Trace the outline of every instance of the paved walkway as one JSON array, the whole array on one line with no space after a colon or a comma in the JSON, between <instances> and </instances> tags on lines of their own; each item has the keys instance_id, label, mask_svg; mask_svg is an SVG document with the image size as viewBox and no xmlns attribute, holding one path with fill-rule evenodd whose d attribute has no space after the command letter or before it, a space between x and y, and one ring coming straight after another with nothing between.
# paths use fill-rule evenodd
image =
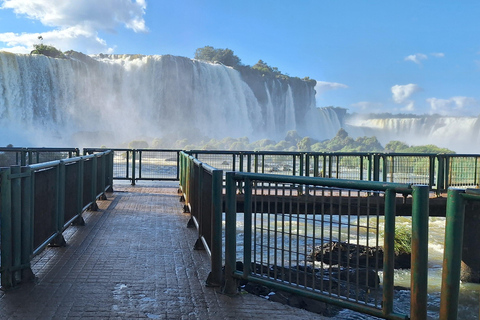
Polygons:
<instances>
[{"instance_id":1,"label":"paved walkway","mask_svg":"<svg viewBox=\"0 0 480 320\"><path fill-rule=\"evenodd\" d=\"M34 259L32 268L37 278L36 283L27 283L0 295L0 319L290 319L325 319L319 315L266 300L251 294L241 294L233 298L220 294L216 288L209 288L204 285L209 271L209 260L206 252L193 250L197 230L185 228L190 215L183 213L177 192L178 183L142 183L133 187L127 184L114 185L115 193L109 195L108 200L98 202L100 209L96 212L85 212L86 226L71 226L64 234L68 246L60 248L48 248Z\"/></svg>"}]
</instances>

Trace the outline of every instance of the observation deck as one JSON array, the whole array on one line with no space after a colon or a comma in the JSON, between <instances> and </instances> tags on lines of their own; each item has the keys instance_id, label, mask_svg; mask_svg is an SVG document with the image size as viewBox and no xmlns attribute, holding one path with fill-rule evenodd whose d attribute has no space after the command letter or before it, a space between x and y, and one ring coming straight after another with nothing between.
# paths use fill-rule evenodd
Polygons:
<instances>
[{"instance_id":1,"label":"observation deck","mask_svg":"<svg viewBox=\"0 0 480 320\"><path fill-rule=\"evenodd\" d=\"M84 226L72 226L65 230L66 247L49 247L32 260L32 270L37 277L34 283L27 282L0 295L0 318L5 319L269 319L328 319L314 313L269 301L252 294L242 294L232 297L219 293L219 288L206 287L205 280L210 270L210 263L208 255L192 248L198 235L195 229L188 229L187 225L190 215L183 212L177 191L179 182L143 182L134 186L122 182L114 184L114 193L107 193L107 200L97 200L99 211L87 211L82 214L86 222Z\"/></svg>"}]
</instances>

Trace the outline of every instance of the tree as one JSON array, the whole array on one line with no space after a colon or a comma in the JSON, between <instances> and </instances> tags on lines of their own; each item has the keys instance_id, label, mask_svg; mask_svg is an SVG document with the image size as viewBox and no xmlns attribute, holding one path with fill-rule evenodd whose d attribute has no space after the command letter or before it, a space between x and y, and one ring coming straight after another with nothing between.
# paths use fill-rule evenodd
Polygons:
<instances>
[{"instance_id":1,"label":"tree","mask_svg":"<svg viewBox=\"0 0 480 320\"><path fill-rule=\"evenodd\" d=\"M195 53L195 59L200 60L212 62L218 62L223 64L227 66L236 67L241 65L240 61L241 61L239 57L235 55L233 51L229 49L216 49L211 46L205 46L205 47L197 49Z\"/></svg>"},{"instance_id":2,"label":"tree","mask_svg":"<svg viewBox=\"0 0 480 320\"><path fill-rule=\"evenodd\" d=\"M32 46L36 49L32 50L30 54L41 54L49 57L56 58L60 58L64 59L67 57L62 53L63 52L54 47L42 44L35 44Z\"/></svg>"},{"instance_id":3,"label":"tree","mask_svg":"<svg viewBox=\"0 0 480 320\"><path fill-rule=\"evenodd\" d=\"M395 140L394 140L392 141L391 141L385 145L385 151L388 152L401 152L406 149L410 147L409 146L403 142Z\"/></svg>"}]
</instances>

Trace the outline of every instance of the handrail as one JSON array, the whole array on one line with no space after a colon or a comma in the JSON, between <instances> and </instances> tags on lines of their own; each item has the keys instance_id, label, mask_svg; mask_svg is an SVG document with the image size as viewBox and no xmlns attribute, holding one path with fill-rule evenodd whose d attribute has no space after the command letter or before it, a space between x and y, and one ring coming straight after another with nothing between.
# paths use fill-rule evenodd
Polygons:
<instances>
[{"instance_id":1,"label":"handrail","mask_svg":"<svg viewBox=\"0 0 480 320\"><path fill-rule=\"evenodd\" d=\"M408 319L407 315L396 314L393 310L393 261L394 257L393 248L395 230L395 193L411 194L416 204L412 209L412 270L412 276L411 315L412 319L426 319L427 280L428 268L426 257L428 250L428 227L426 231L424 225L428 226L428 186L412 186L404 184L395 184L380 182L368 182L318 178L284 176L248 173L227 172L226 197L225 254L225 274L226 278L224 292L230 294L237 293L237 279L244 279L315 299L388 319ZM271 261L269 265L253 266L263 262L252 258L249 252L260 245L249 242L259 236L253 237L251 233L253 226L251 209L259 205L252 202L253 197L258 197L259 189L253 190L254 186L263 182L267 182L284 186L284 184L308 185L310 191L317 186L329 190L332 197L343 189L373 192L381 191L385 193L384 201L385 229L384 248L385 252L383 266L383 295L382 308L373 307L368 304L360 303L354 299L332 297L332 291L322 292L322 289L309 288L284 280L280 281L276 276L271 276L260 268L274 269L283 268L283 264L277 265ZM243 271L238 269L236 245L237 241L237 200L236 189L239 182L244 184L244 240ZM315 191L306 198L301 198L290 192L289 200L282 195L279 206L283 207L287 203L294 201L306 201L300 207L312 206L311 201L315 202ZM275 240L264 248L267 252L272 247L273 252L286 249L274 247ZM261 234L268 226L268 222L258 229ZM270 232L276 233L278 228L284 228L283 223ZM294 211L282 211L283 215L293 214ZM315 214L315 209L309 209L308 214ZM318 201L324 201L325 194L321 193L322 197ZM308 239L316 237L309 234ZM324 239L320 238L319 242L323 243ZM264 211L260 208L261 215Z\"/></svg>"},{"instance_id":2,"label":"handrail","mask_svg":"<svg viewBox=\"0 0 480 320\"><path fill-rule=\"evenodd\" d=\"M71 223L84 224L82 212L89 207L96 211L96 200L101 197L105 197L105 192L112 187L113 154L110 150L98 154L23 166L12 166L0 169L0 200L2 213L0 217L1 238L1 284L4 289L8 289L23 281L28 281L34 277L30 265L30 259L39 253L49 244L60 246L66 244L62 234Z\"/></svg>"}]
</instances>

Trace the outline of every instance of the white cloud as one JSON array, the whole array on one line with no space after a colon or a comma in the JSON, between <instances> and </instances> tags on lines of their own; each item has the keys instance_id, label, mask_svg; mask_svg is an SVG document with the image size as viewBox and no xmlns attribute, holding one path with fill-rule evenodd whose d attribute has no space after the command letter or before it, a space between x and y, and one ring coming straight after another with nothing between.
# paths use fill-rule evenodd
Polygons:
<instances>
[{"instance_id":1,"label":"white cloud","mask_svg":"<svg viewBox=\"0 0 480 320\"><path fill-rule=\"evenodd\" d=\"M434 57L441 58L445 57L445 54L443 53L432 53L431 55Z\"/></svg>"},{"instance_id":2,"label":"white cloud","mask_svg":"<svg viewBox=\"0 0 480 320\"><path fill-rule=\"evenodd\" d=\"M428 56L424 54L420 53L418 53L416 54L410 55L404 58L405 61L411 61L417 64L421 64L421 61L424 60L428 59Z\"/></svg>"},{"instance_id":3,"label":"white cloud","mask_svg":"<svg viewBox=\"0 0 480 320\"><path fill-rule=\"evenodd\" d=\"M344 84L332 82L318 81L315 87L315 88L317 95L320 94L321 94L327 91L339 89L344 88L348 88L348 86Z\"/></svg>"},{"instance_id":4,"label":"white cloud","mask_svg":"<svg viewBox=\"0 0 480 320\"><path fill-rule=\"evenodd\" d=\"M456 96L448 99L430 98L425 100L430 104L430 112L443 115L459 115L459 113L464 115L466 114L475 115L478 110L478 107L480 107L480 101L470 97L460 96Z\"/></svg>"},{"instance_id":5,"label":"white cloud","mask_svg":"<svg viewBox=\"0 0 480 320\"><path fill-rule=\"evenodd\" d=\"M391 87L392 97L394 101L394 102L399 104L403 103L409 99L411 95L422 90L418 85L414 84L408 84L406 85L395 85Z\"/></svg>"},{"instance_id":6,"label":"white cloud","mask_svg":"<svg viewBox=\"0 0 480 320\"><path fill-rule=\"evenodd\" d=\"M422 60L426 60L428 59L428 55L421 53L417 53L408 56L403 59L406 61L411 61L415 63L420 65ZM435 52L437 53L431 53L430 56L438 58L442 58L445 57L445 54L440 52Z\"/></svg>"},{"instance_id":7,"label":"white cloud","mask_svg":"<svg viewBox=\"0 0 480 320\"><path fill-rule=\"evenodd\" d=\"M40 21L43 25L54 28L47 32L41 32L46 44L57 46L61 50L75 49L89 53L110 52L114 49L107 46L106 42L98 36L98 31L114 32L120 25L135 32L148 32L143 16L146 9L146 4L144 0L84 0L80 1L76 0L4 0L0 9L10 9L19 16L24 16L30 19ZM19 52L19 50L30 51L34 43L38 43L38 33L33 34L23 33L0 33L0 40L11 48L4 48L10 51Z\"/></svg>"}]
</instances>

